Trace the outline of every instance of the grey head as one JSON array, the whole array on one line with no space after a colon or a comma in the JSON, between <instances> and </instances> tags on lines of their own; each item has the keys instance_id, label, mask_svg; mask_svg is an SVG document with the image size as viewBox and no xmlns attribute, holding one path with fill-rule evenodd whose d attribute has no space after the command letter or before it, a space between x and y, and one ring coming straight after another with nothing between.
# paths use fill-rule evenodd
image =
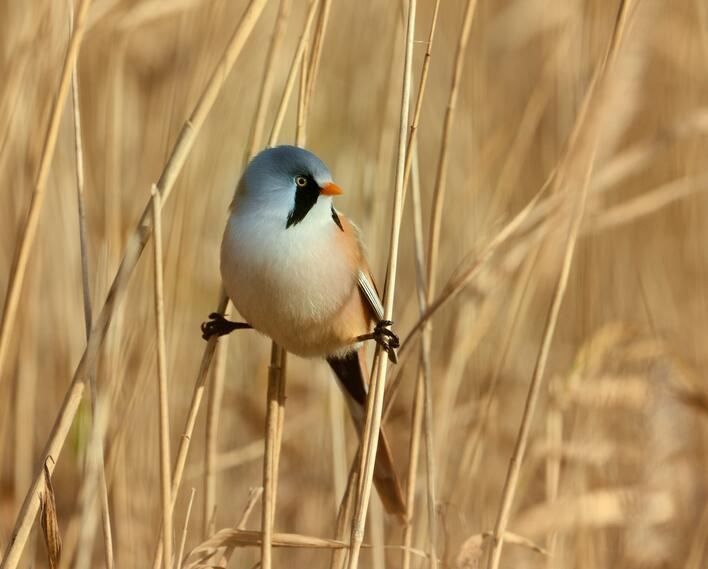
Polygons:
<instances>
[{"instance_id":1,"label":"grey head","mask_svg":"<svg viewBox=\"0 0 708 569\"><path fill-rule=\"evenodd\" d=\"M265 149L252 159L243 175L234 205L239 209L244 208L270 216L279 216L286 228L297 225L310 214L313 218L324 213L333 219L336 215L331 205L331 196L342 192L333 182L328 168L315 154L302 148L286 145Z\"/></svg>"}]
</instances>

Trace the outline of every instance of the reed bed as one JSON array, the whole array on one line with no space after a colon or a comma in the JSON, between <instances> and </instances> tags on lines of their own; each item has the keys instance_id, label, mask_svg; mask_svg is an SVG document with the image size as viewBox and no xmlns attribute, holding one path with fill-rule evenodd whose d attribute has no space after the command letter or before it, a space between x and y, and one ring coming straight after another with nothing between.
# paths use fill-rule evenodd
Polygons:
<instances>
[{"instance_id":1,"label":"reed bed","mask_svg":"<svg viewBox=\"0 0 708 569\"><path fill-rule=\"evenodd\" d=\"M708 343L708 172L704 163L708 147L708 9L701 0L558 0L343 2L324 0L104 0L61 2L11 0L0 5L0 275L0 568L35 567L318 567L581 568L700 568L708 565L708 421L705 347ZM268 144L303 144L325 159L344 192L336 206L361 228L370 264L403 345L395 366L371 350L373 393L364 443L353 430L327 364L286 355L252 330L204 344L198 326L217 307L227 309L219 277L218 250L228 206L246 159ZM385 422L409 502L407 527L385 514L369 478L379 420Z\"/></svg>"}]
</instances>

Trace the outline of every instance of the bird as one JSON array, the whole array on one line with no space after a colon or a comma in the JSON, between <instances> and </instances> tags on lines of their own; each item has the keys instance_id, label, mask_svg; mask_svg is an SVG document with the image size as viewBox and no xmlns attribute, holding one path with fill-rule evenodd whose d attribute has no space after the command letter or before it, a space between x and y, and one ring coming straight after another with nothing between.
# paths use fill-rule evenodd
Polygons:
<instances>
[{"instance_id":1,"label":"bird","mask_svg":"<svg viewBox=\"0 0 708 569\"><path fill-rule=\"evenodd\" d=\"M395 364L399 339L391 329L392 322L384 319L384 309L364 253L359 229L334 207L333 198L344 193L333 180L329 169L317 155L301 147L282 145L265 149L251 159L238 182L223 235L220 254L221 277L227 295L245 322L232 322L221 313L211 313L200 329L205 340L241 329L255 329L289 352L307 358L324 358L338 379L357 430L363 430L368 386L368 369L363 343L371 339L381 346ZM387 436L381 428L374 472L374 483L386 511L405 524L405 500Z\"/></svg>"}]
</instances>

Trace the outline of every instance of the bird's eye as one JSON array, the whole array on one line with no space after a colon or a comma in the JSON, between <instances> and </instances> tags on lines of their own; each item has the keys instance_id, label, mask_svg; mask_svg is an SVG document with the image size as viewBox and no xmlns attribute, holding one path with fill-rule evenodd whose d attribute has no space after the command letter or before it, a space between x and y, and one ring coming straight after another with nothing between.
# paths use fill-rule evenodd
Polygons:
<instances>
[{"instance_id":1,"label":"bird's eye","mask_svg":"<svg viewBox=\"0 0 708 569\"><path fill-rule=\"evenodd\" d=\"M296 176L295 179L296 185L299 187L303 187L307 186L308 182L306 177L302 176Z\"/></svg>"}]
</instances>

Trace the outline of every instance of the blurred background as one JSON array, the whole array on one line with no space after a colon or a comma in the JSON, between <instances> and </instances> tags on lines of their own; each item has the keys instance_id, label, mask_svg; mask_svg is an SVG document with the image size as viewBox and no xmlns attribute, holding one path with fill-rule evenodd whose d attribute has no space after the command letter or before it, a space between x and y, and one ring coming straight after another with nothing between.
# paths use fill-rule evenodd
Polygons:
<instances>
[{"instance_id":1,"label":"blurred background","mask_svg":"<svg viewBox=\"0 0 708 569\"><path fill-rule=\"evenodd\" d=\"M614 70L587 127L600 134L583 225L508 528L554 554L550 557L522 544L506 544L501 567L706 567L708 531L706 346L708 342L708 170L708 6L704 0L636 0ZM437 288L470 264L545 184L561 162L591 78L609 40L618 4L609 0L479 0L474 16L450 139ZM431 369L438 486L438 555L448 567L479 567L483 533L492 530L563 254L577 177L570 176L551 206L491 257L472 281L433 318ZM243 12L246 2L215 0L93 0L78 61L78 82L85 168L90 295L95 314L103 304L127 243L182 128ZM41 453L85 345L72 106L69 94L7 358L0 374L0 552L6 552L15 517L41 463ZM361 228L374 276L384 282L393 196L404 35L404 2L332 2L309 118L307 146L325 160L344 192L336 206ZM216 306L220 286L218 252L227 209L243 165L279 1L269 1L197 138L163 214L165 300L172 457L177 451L203 350L198 326ZM105 450L116 567L151 567L161 517L152 244L143 254L101 349L96 382L107 400ZM0 288L4 299L35 180L49 117L70 35L72 2L4 0L0 5ZM237 524L251 489L261 485L269 340L254 333L237 333L228 338L223 393L210 392L199 414L174 518L179 542L191 488L195 488L186 552L219 529ZM287 371L287 397L275 530L333 538L337 509L357 439L327 364L290 356ZM446 0L441 6L418 137L421 204L426 240L448 94L466 1ZM74 566L78 528L87 523L79 497L92 425L88 390L53 476L66 567ZM394 320L403 339L418 318L411 199L404 213ZM377 546L362 552L362 567L401 567L401 529L374 498L365 541ZM385 423L403 476L407 468L417 356L402 368L401 388ZM265 123L269 132L307 12L306 0L292 0L284 40L275 63L274 92ZM208 405L218 412L214 510L205 501L205 416ZM434 3L419 1L412 82L415 96ZM420 460L412 546L428 550L424 460ZM275 566L329 567L329 552L277 549ZM35 527L21 566L49 566L41 534ZM258 547L235 551L230 567L253 567L259 558ZM293 99L278 142L293 143L296 105ZM103 542L98 528L91 567L104 567ZM246 527L260 528L258 506ZM413 567L427 563L414 554Z\"/></svg>"}]
</instances>

